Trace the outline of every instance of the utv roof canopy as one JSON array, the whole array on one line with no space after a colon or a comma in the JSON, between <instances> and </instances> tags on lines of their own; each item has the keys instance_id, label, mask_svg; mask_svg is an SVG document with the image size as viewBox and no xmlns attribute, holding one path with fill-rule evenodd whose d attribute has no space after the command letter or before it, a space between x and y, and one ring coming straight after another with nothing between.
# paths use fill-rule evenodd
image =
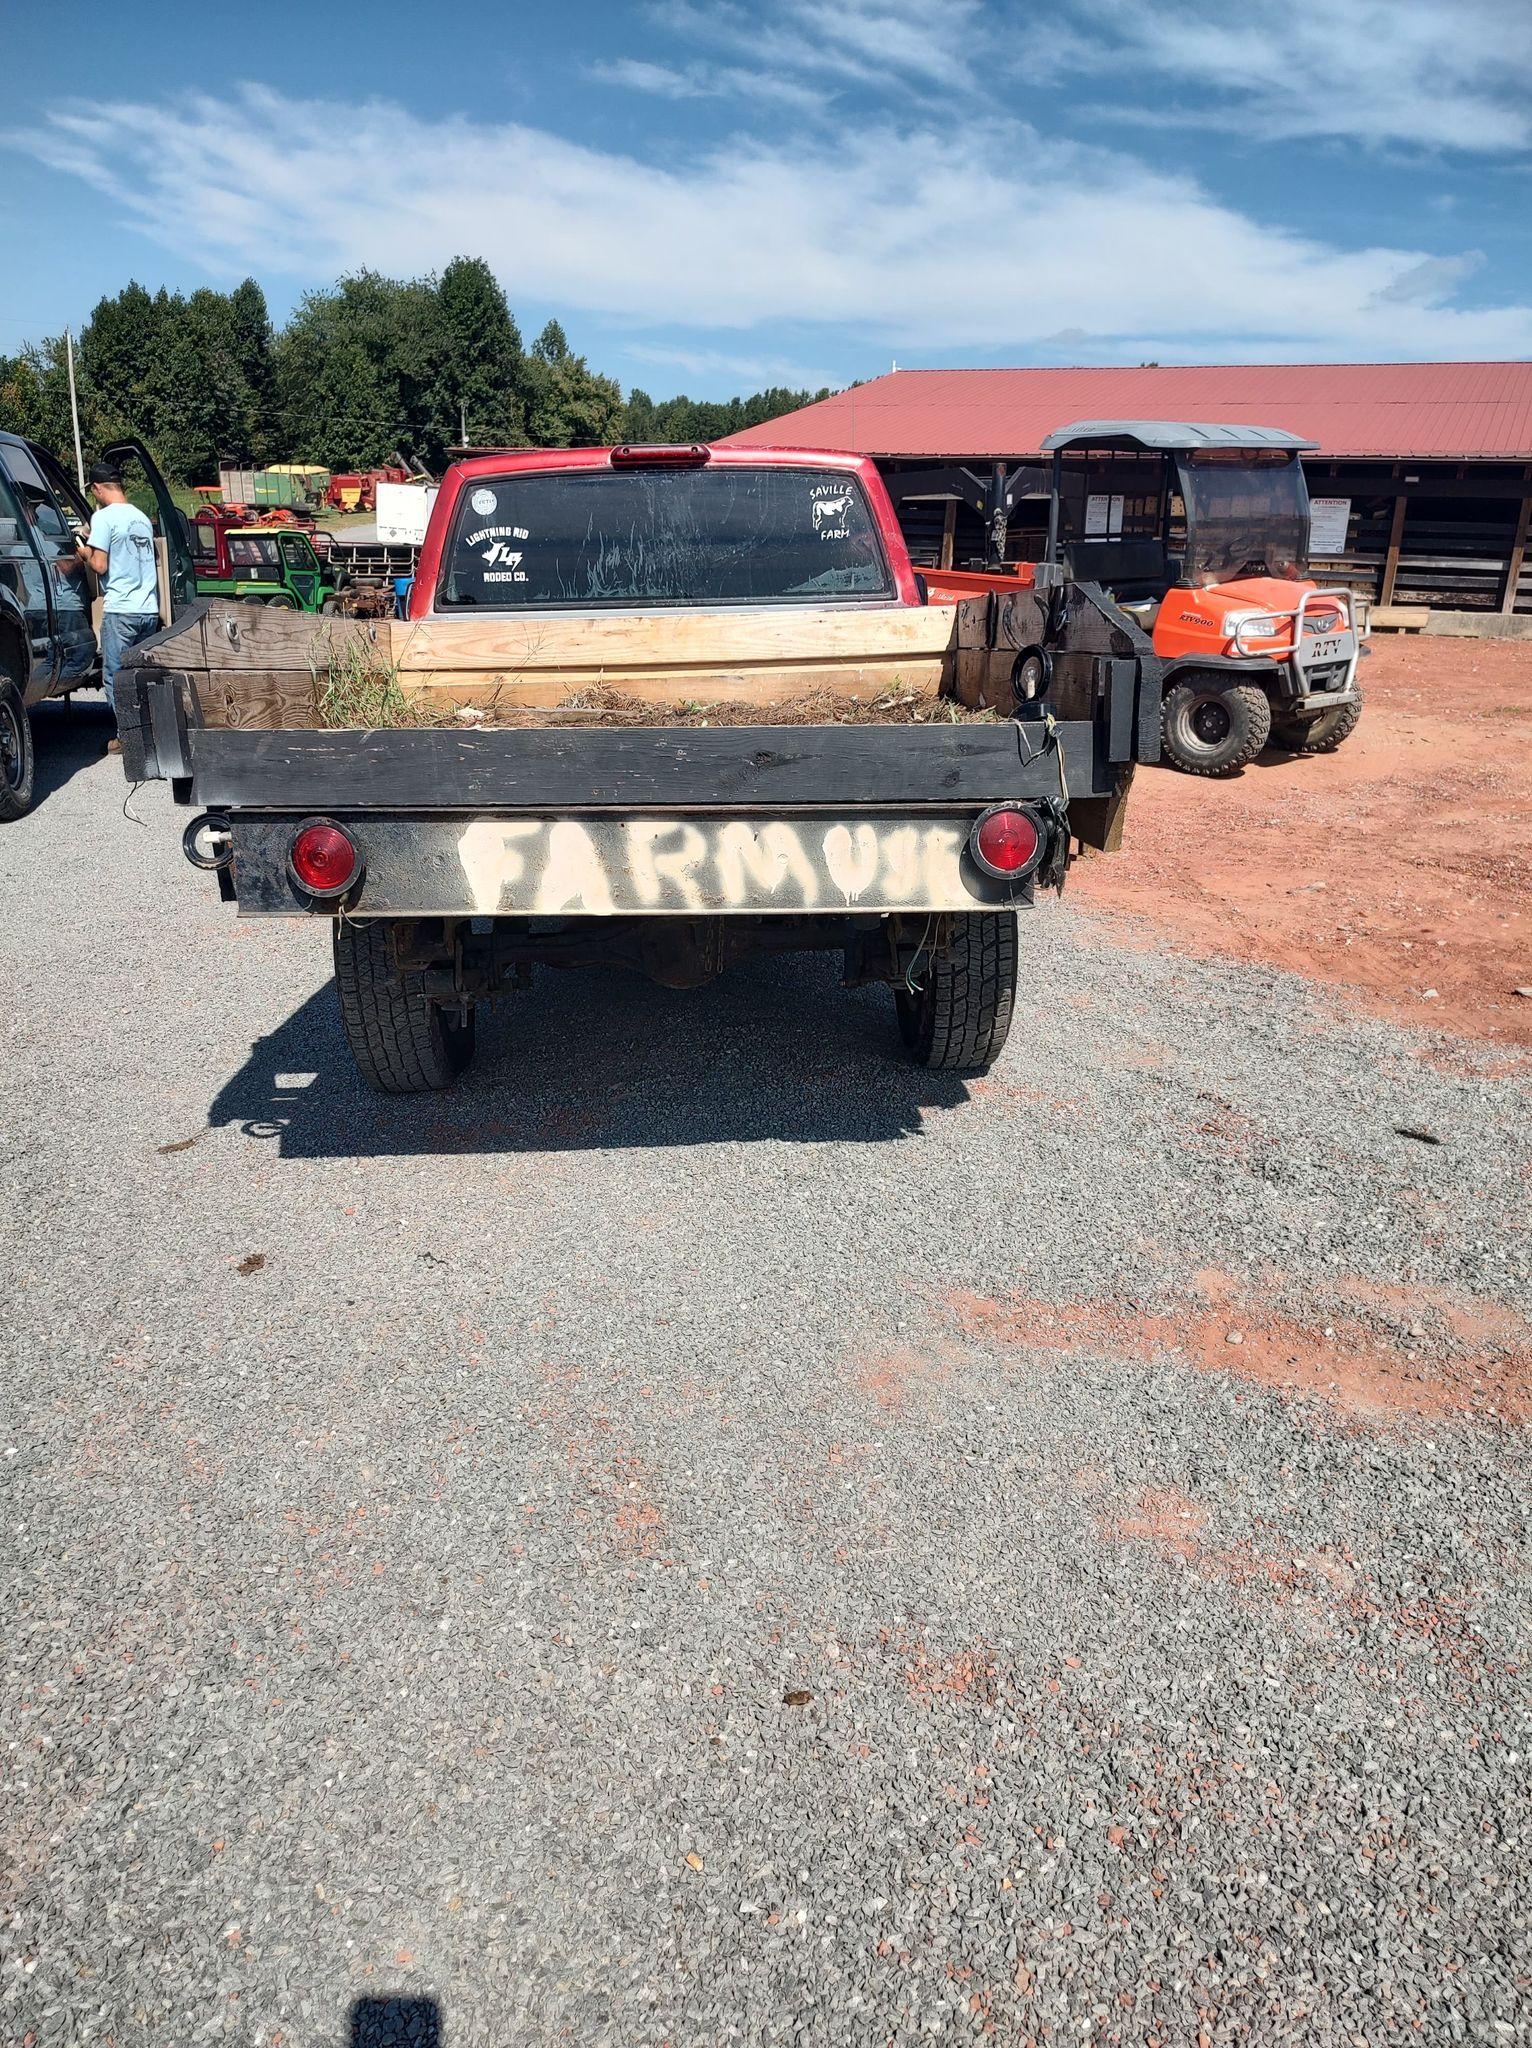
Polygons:
<instances>
[{"instance_id":1,"label":"utv roof canopy","mask_svg":"<svg viewBox=\"0 0 1532 2048\"><path fill-rule=\"evenodd\" d=\"M1134 449L1157 452L1190 452L1210 449L1316 451L1319 444L1281 429L1233 424L1119 420L1085 420L1073 422L1049 435L1042 443L1042 452L1051 453L1073 447L1108 449Z\"/></svg>"}]
</instances>

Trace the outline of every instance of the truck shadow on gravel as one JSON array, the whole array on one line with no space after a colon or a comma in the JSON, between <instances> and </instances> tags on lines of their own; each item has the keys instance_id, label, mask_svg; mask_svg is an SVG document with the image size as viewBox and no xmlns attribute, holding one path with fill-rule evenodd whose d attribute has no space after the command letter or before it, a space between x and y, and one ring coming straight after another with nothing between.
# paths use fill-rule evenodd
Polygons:
<instances>
[{"instance_id":1,"label":"truck shadow on gravel","mask_svg":"<svg viewBox=\"0 0 1532 2048\"><path fill-rule=\"evenodd\" d=\"M46 702L33 709L32 720L35 755L33 810L40 806L78 773L100 761L108 741L115 735L115 722L104 701L90 695L83 703ZM119 796L126 792L119 772L116 778Z\"/></svg>"},{"instance_id":2,"label":"truck shadow on gravel","mask_svg":"<svg viewBox=\"0 0 1532 2048\"><path fill-rule=\"evenodd\" d=\"M333 987L326 984L252 1048L247 1062L217 1091L207 1121L275 1145L284 1159L676 1147L731 1141L886 1142L918 1135L927 1113L967 1102L968 1086L957 1077L929 1072L908 1060L899 1042L892 998L887 989L842 990L836 960L792 957L744 964L700 991L672 991L612 972L543 973L532 988L481 1014L477 1058L454 1090L443 1094L390 1098L371 1091L358 1076L342 1038Z\"/></svg>"},{"instance_id":3,"label":"truck shadow on gravel","mask_svg":"<svg viewBox=\"0 0 1532 2048\"><path fill-rule=\"evenodd\" d=\"M444 2048L445 2038L440 2007L435 1998L404 1995L360 1998L352 2006L348 2048Z\"/></svg>"}]
</instances>

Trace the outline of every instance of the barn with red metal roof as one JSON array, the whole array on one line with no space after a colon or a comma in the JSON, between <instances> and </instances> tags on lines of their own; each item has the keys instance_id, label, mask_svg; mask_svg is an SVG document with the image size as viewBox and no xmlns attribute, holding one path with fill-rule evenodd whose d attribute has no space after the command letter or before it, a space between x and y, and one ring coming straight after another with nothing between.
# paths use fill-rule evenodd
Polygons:
<instances>
[{"instance_id":1,"label":"barn with red metal roof","mask_svg":"<svg viewBox=\"0 0 1532 2048\"><path fill-rule=\"evenodd\" d=\"M897 370L731 438L735 443L848 449L875 456L891 483L926 464L1035 464L1045 436L1077 418L1160 418L1281 427L1319 443L1305 463L1312 497L1325 503L1323 533L1330 545L1315 565L1382 602L1532 613L1528 534L1532 508L1532 362L1367 364L1145 365L1139 367ZM917 562L957 565L983 558L984 535L977 518L962 504L912 496L901 499L901 516ZM1019 508L1008 552L1025 556L1041 528Z\"/></svg>"}]
</instances>

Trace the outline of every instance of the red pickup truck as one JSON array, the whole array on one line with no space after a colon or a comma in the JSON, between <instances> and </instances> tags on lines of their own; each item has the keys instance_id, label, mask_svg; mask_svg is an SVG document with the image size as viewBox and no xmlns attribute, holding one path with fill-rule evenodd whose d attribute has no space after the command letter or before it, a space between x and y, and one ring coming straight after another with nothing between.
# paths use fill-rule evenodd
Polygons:
<instances>
[{"instance_id":1,"label":"red pickup truck","mask_svg":"<svg viewBox=\"0 0 1532 2048\"><path fill-rule=\"evenodd\" d=\"M447 1086L471 1056L476 1006L515 990L537 966L621 964L675 987L699 984L746 954L833 949L849 984L886 983L913 1057L948 1071L982 1070L1004 1045L1017 986L1017 917L1040 885L1061 886L1073 838L1113 845L1133 762L1157 755L1159 702L1143 653L1103 606L1061 577L1005 578L939 603L910 564L890 501L871 461L817 451L699 446L507 452L466 461L447 473L432 515L405 620L347 627L249 607L206 605L138 651L118 698L128 776L165 776L194 816L183 843L245 915L320 917L332 928L341 1025L363 1075L390 1092ZM346 696L359 662L374 664L370 690Z\"/></svg>"}]
</instances>

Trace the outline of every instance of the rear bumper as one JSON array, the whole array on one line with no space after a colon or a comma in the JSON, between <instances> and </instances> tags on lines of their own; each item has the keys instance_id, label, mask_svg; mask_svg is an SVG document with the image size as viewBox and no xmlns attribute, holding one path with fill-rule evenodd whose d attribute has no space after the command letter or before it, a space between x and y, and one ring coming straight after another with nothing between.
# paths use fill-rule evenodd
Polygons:
<instances>
[{"instance_id":1,"label":"rear bumper","mask_svg":"<svg viewBox=\"0 0 1532 2048\"><path fill-rule=\"evenodd\" d=\"M1002 883L980 872L968 853L968 838L980 808L954 810L881 810L584 814L444 817L332 813L360 850L363 871L342 904L310 897L295 881L288 864L289 849L306 814L235 813L229 818L232 886L242 914L304 915L344 908L347 917L787 916L947 912L1008 907L1029 900L1028 882Z\"/></svg>"}]
</instances>

